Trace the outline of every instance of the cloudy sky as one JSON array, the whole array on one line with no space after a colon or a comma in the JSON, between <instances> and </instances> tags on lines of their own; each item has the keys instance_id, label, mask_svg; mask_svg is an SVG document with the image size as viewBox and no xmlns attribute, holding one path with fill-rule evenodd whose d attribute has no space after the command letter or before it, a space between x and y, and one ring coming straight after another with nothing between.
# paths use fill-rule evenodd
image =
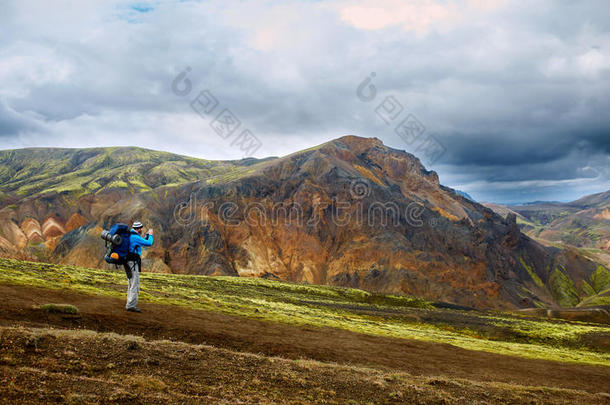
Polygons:
<instances>
[{"instance_id":1,"label":"cloudy sky","mask_svg":"<svg viewBox=\"0 0 610 405\"><path fill-rule=\"evenodd\" d=\"M462 190L481 201L516 202L539 200L568 200L610 188L610 3L606 1L539 0L535 1L486 0L190 1L0 1L0 149L39 146L73 147L134 145L212 159L236 159L248 154L236 139L260 140L255 157L284 155L347 134L381 138L387 145L415 153L428 168L438 171L442 183ZM228 117L239 121L239 127L216 125ZM395 130L403 120L410 124L408 134Z\"/></svg>"}]
</instances>

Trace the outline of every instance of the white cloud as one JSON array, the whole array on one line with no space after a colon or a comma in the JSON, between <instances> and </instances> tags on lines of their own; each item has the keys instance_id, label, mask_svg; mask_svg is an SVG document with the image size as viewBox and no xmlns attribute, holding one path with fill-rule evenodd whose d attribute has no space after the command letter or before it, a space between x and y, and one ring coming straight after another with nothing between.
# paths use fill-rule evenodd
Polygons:
<instances>
[{"instance_id":1,"label":"white cloud","mask_svg":"<svg viewBox=\"0 0 610 405\"><path fill-rule=\"evenodd\" d=\"M425 32L432 26L450 23L452 19L457 17L459 9L455 2L443 4L433 0L406 1L396 0L366 0L355 2L348 2L340 8L341 19L359 29L378 30L397 25L406 30L411 30L420 33Z\"/></svg>"},{"instance_id":2,"label":"white cloud","mask_svg":"<svg viewBox=\"0 0 610 405\"><path fill-rule=\"evenodd\" d=\"M504 6L508 2L504 0L450 0L446 1L430 0L348 0L337 2L335 5L343 21L359 29L372 30L380 30L394 26L398 26L407 31L413 31L419 34L424 34L432 30L446 32L458 24L472 24L472 20L478 18L479 14L496 11Z\"/></svg>"}]
</instances>

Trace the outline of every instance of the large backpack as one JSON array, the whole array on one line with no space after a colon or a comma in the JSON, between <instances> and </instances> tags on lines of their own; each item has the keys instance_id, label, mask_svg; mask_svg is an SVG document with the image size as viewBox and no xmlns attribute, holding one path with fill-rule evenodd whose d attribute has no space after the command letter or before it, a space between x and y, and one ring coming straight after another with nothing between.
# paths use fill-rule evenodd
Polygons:
<instances>
[{"instance_id":1,"label":"large backpack","mask_svg":"<svg viewBox=\"0 0 610 405\"><path fill-rule=\"evenodd\" d=\"M126 263L129 252L130 244L130 238L131 230L126 224L118 223L112 226L109 231L105 231L102 233L102 237L106 242L107 251L104 258L106 262L117 265Z\"/></svg>"}]
</instances>

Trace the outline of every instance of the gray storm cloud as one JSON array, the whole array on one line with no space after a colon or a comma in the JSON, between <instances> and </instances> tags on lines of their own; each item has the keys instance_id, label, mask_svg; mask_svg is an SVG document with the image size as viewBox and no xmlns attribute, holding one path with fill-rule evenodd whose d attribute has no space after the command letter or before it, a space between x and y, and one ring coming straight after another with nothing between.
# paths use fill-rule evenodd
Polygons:
<instances>
[{"instance_id":1,"label":"gray storm cloud","mask_svg":"<svg viewBox=\"0 0 610 405\"><path fill-rule=\"evenodd\" d=\"M610 188L610 29L610 5L604 1L575 2L542 0L525 7L513 1L347 0L323 2L288 1L284 2L248 1L233 4L219 1L90 2L76 3L21 1L5 2L0 18L0 147L134 145L209 158L242 158L241 153L212 131L208 120L195 114L188 104L199 91L207 89L263 142L256 157L287 154L348 133L379 138L392 147L420 153L396 134L395 123L386 124L374 110L389 95L399 102L406 114L413 114L444 147L446 153L428 166L438 171L443 183L464 190L478 199L505 202L536 200L568 200ZM188 66L193 90L188 96L177 96L171 89L171 81ZM356 98L356 88L373 71L377 98L369 104Z\"/></svg>"}]
</instances>

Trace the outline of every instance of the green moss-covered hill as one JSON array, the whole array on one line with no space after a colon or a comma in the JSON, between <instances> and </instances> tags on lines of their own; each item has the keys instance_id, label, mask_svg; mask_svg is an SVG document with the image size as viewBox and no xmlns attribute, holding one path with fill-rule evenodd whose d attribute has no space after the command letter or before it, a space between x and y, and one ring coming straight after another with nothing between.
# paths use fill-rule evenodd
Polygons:
<instances>
[{"instance_id":1,"label":"green moss-covered hill","mask_svg":"<svg viewBox=\"0 0 610 405\"><path fill-rule=\"evenodd\" d=\"M216 161L200 159L158 151L134 147L111 147L106 148L71 149L61 148L32 148L0 151L0 202L17 201L23 198L54 193L70 193L77 197L90 193L94 193L115 188L129 189L134 192L150 190L162 186L173 186L199 180L227 176L236 176L249 170L258 161L254 159L247 159L239 161Z\"/></svg>"}]
</instances>

